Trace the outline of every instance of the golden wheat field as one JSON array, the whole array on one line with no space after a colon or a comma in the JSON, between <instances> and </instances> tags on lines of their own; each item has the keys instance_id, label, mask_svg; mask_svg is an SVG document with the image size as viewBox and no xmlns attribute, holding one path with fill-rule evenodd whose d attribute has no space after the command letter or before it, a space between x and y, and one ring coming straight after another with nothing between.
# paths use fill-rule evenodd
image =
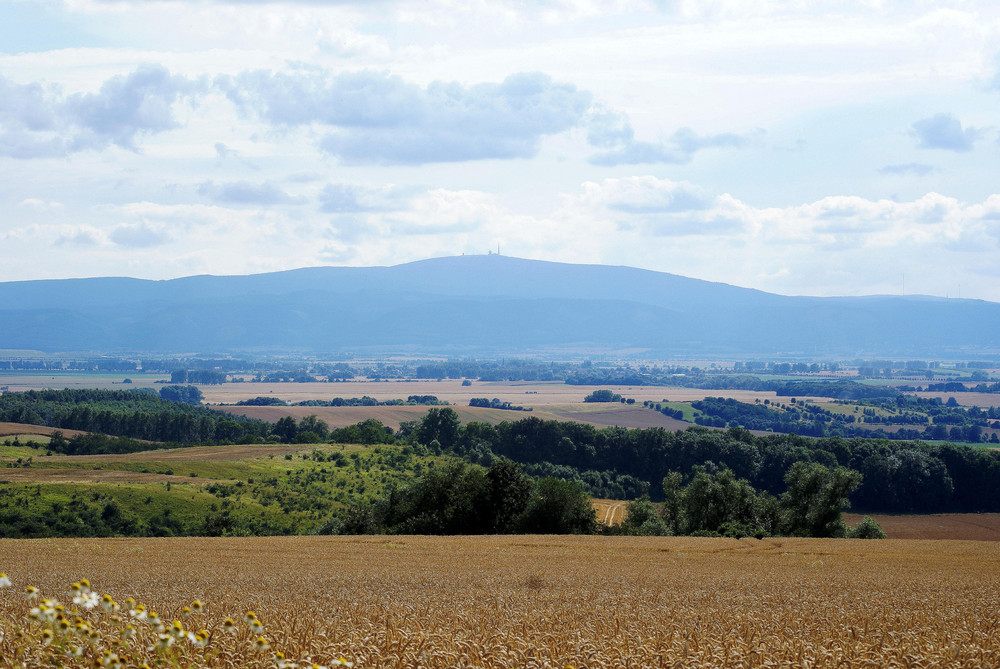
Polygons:
<instances>
[{"instance_id":1,"label":"golden wheat field","mask_svg":"<svg viewBox=\"0 0 1000 669\"><path fill-rule=\"evenodd\" d=\"M259 667L291 666L454 667L994 667L1000 663L1000 544L949 541L536 537L328 537L0 541L0 566L12 584L0 590L0 666L52 666L53 656L64 666ZM41 599L28 601L23 594L28 585L63 602L67 631L60 631L59 615L38 610ZM89 578L93 610L72 602L71 583ZM119 610L107 613L96 600L106 593L117 604ZM128 624L136 631L128 640L121 635ZM157 611L164 631L149 620Z\"/></svg>"}]
</instances>

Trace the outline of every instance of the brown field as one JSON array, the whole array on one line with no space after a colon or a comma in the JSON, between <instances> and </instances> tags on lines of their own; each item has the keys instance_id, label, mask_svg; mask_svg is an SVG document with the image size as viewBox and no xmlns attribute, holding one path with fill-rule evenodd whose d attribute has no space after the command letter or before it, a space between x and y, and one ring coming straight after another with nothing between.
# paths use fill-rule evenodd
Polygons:
<instances>
[{"instance_id":1,"label":"brown field","mask_svg":"<svg viewBox=\"0 0 1000 669\"><path fill-rule=\"evenodd\" d=\"M371 396L378 400L405 399L411 395L431 395L455 405L467 406L470 399L476 397L496 398L513 404L534 407L536 411L547 406L582 403L584 397L597 389L608 389L625 397L634 398L639 405L645 400L660 401L665 398L675 401L688 401L709 396L722 396L752 402L757 398L776 400L776 395L772 392L729 390L706 390L652 386L577 386L560 383L504 382L473 382L471 386L462 386L460 380L420 380L416 381L385 381L381 382L357 381L326 383L232 383L210 386L200 386L206 403L230 403L259 396L274 396L289 402L309 400Z\"/></svg>"},{"instance_id":2,"label":"brown field","mask_svg":"<svg viewBox=\"0 0 1000 669\"><path fill-rule=\"evenodd\" d=\"M233 446L202 446L153 450L122 454L40 456L35 458L35 463L57 462L61 464L74 463L98 464L108 462L155 462L224 461L282 456L311 450L312 446L296 445L237 445Z\"/></svg>"},{"instance_id":3,"label":"brown field","mask_svg":"<svg viewBox=\"0 0 1000 669\"><path fill-rule=\"evenodd\" d=\"M890 539L944 539L990 541L1000 541L1000 513L983 513L977 514L890 515L884 514L873 514L873 518L879 523ZM863 515L844 513L844 520L849 525L853 525L863 519Z\"/></svg>"},{"instance_id":4,"label":"brown field","mask_svg":"<svg viewBox=\"0 0 1000 669\"><path fill-rule=\"evenodd\" d=\"M622 523L626 516L627 501L600 499L595 499L591 500L596 512L597 521L605 525L611 526Z\"/></svg>"},{"instance_id":5,"label":"brown field","mask_svg":"<svg viewBox=\"0 0 1000 669\"><path fill-rule=\"evenodd\" d=\"M342 658L357 667L828 667L994 667L1000 665L1000 544L983 542L869 541L789 539L608 538L535 536L531 537L430 537L0 540L0 560L14 587L0 592L0 666L53 666L52 657L62 657L62 666L89 667L104 649L117 655L129 667L145 660L156 666L274 667L273 652L331 667ZM29 583L68 602L70 583L85 577L120 603L130 595L169 622L210 633L203 649L182 638L158 651L149 624L135 621L137 640L119 642L118 632L130 618L117 622L99 608L81 615L94 631L93 645L81 642L82 657L69 659L63 654L78 643L74 633L59 634L44 647L41 623L27 620L28 604L20 594ZM242 614L255 611L269 649L256 651ZM198 598L205 612L183 619L180 608ZM236 621L238 633L229 635L221 626L228 616Z\"/></svg>"},{"instance_id":6,"label":"brown field","mask_svg":"<svg viewBox=\"0 0 1000 669\"><path fill-rule=\"evenodd\" d=\"M959 404L963 406L976 406L982 408L996 407L1000 405L1000 394L990 393L977 393L973 392L951 393L929 392L917 392L916 395L922 398L939 398L943 401L947 401L948 397L954 397Z\"/></svg>"},{"instance_id":7,"label":"brown field","mask_svg":"<svg viewBox=\"0 0 1000 669\"><path fill-rule=\"evenodd\" d=\"M25 424L0 422L0 437L15 435L33 435L48 436L57 430L62 432L64 436L68 438L85 433L77 430L59 430L55 428Z\"/></svg>"},{"instance_id":8,"label":"brown field","mask_svg":"<svg viewBox=\"0 0 1000 669\"><path fill-rule=\"evenodd\" d=\"M457 405L449 408L455 410L463 424L472 421L479 421L495 425L503 421L514 421L530 417L546 420L573 421L599 426L620 426L634 428L661 427L672 430L684 430L692 424L667 417L655 411L635 405L580 403L571 405L547 405L544 409L528 412L481 408ZM285 416L292 416L298 419L314 414L333 428L345 427L373 417L393 429L398 429L401 422L422 419L431 407L425 406L324 407L225 406L216 408L231 413L238 414L273 422Z\"/></svg>"}]
</instances>

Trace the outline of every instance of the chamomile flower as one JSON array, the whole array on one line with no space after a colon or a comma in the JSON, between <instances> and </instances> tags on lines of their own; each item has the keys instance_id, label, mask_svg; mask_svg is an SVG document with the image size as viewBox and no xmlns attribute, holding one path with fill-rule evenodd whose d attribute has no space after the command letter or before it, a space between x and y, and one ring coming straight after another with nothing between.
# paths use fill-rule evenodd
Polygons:
<instances>
[{"instance_id":1,"label":"chamomile flower","mask_svg":"<svg viewBox=\"0 0 1000 669\"><path fill-rule=\"evenodd\" d=\"M204 608L203 603L199 600L195 600L191 603L190 608L193 613L199 614L203 612Z\"/></svg>"},{"instance_id":2,"label":"chamomile flower","mask_svg":"<svg viewBox=\"0 0 1000 669\"><path fill-rule=\"evenodd\" d=\"M223 629L228 632L234 634L236 633L238 628L236 624L232 618L227 618L223 623Z\"/></svg>"},{"instance_id":3,"label":"chamomile flower","mask_svg":"<svg viewBox=\"0 0 1000 669\"><path fill-rule=\"evenodd\" d=\"M87 610L91 610L98 606L101 600L97 593L92 592L88 592L77 595L73 597L73 603L82 607Z\"/></svg>"},{"instance_id":4,"label":"chamomile flower","mask_svg":"<svg viewBox=\"0 0 1000 669\"><path fill-rule=\"evenodd\" d=\"M145 621L148 615L143 604L137 604L134 608L130 610L130 614L136 619L141 621Z\"/></svg>"},{"instance_id":5,"label":"chamomile flower","mask_svg":"<svg viewBox=\"0 0 1000 669\"><path fill-rule=\"evenodd\" d=\"M79 584L81 588L82 593L85 594L89 593L91 590L90 583L88 579L84 578L79 581Z\"/></svg>"},{"instance_id":6,"label":"chamomile flower","mask_svg":"<svg viewBox=\"0 0 1000 669\"><path fill-rule=\"evenodd\" d=\"M64 618L59 618L57 622L56 627L59 632L63 634L67 634L73 629L73 625L68 619Z\"/></svg>"},{"instance_id":7,"label":"chamomile flower","mask_svg":"<svg viewBox=\"0 0 1000 669\"><path fill-rule=\"evenodd\" d=\"M264 651L270 648L269 644L266 638L260 635L253 643L254 649L258 651Z\"/></svg>"},{"instance_id":8,"label":"chamomile flower","mask_svg":"<svg viewBox=\"0 0 1000 669\"><path fill-rule=\"evenodd\" d=\"M174 642L174 637L169 634L164 634L162 633L157 635L156 649L161 650L165 650L171 646Z\"/></svg>"},{"instance_id":9,"label":"chamomile flower","mask_svg":"<svg viewBox=\"0 0 1000 669\"><path fill-rule=\"evenodd\" d=\"M172 624L169 633L170 633L177 638L181 638L184 636L185 632L182 624L179 620L175 620Z\"/></svg>"},{"instance_id":10,"label":"chamomile flower","mask_svg":"<svg viewBox=\"0 0 1000 669\"><path fill-rule=\"evenodd\" d=\"M258 634L263 631L263 625L258 619L254 619L249 625L250 629L253 633Z\"/></svg>"},{"instance_id":11,"label":"chamomile flower","mask_svg":"<svg viewBox=\"0 0 1000 669\"><path fill-rule=\"evenodd\" d=\"M117 608L117 606L113 599L109 594L106 594L101 597L100 602L101 608L107 612L111 612Z\"/></svg>"},{"instance_id":12,"label":"chamomile flower","mask_svg":"<svg viewBox=\"0 0 1000 669\"><path fill-rule=\"evenodd\" d=\"M286 669L287 663L288 662L285 657L280 651L273 654L272 659L275 664L276 669Z\"/></svg>"},{"instance_id":13,"label":"chamomile flower","mask_svg":"<svg viewBox=\"0 0 1000 669\"><path fill-rule=\"evenodd\" d=\"M122 630L120 634L122 639L127 641L131 639L135 636L136 632L135 627L131 624L127 624Z\"/></svg>"},{"instance_id":14,"label":"chamomile flower","mask_svg":"<svg viewBox=\"0 0 1000 669\"><path fill-rule=\"evenodd\" d=\"M36 600L39 596L39 590L34 586L30 585L26 587L24 594L25 598L31 601Z\"/></svg>"},{"instance_id":15,"label":"chamomile flower","mask_svg":"<svg viewBox=\"0 0 1000 669\"><path fill-rule=\"evenodd\" d=\"M201 630L196 633L188 633L187 636L190 642L195 646L200 648L205 646L210 638L209 633L205 630Z\"/></svg>"},{"instance_id":16,"label":"chamomile flower","mask_svg":"<svg viewBox=\"0 0 1000 669\"><path fill-rule=\"evenodd\" d=\"M52 641L54 637L54 632L50 629L44 629L41 634L41 638L43 645L49 645Z\"/></svg>"},{"instance_id":17,"label":"chamomile flower","mask_svg":"<svg viewBox=\"0 0 1000 669\"><path fill-rule=\"evenodd\" d=\"M351 668L354 663L349 661L342 657L335 660L334 659L333 664L340 666Z\"/></svg>"},{"instance_id":18,"label":"chamomile flower","mask_svg":"<svg viewBox=\"0 0 1000 669\"><path fill-rule=\"evenodd\" d=\"M189 617L192 613L192 609L188 606L183 607L183 608L181 612L181 616L185 618Z\"/></svg>"},{"instance_id":19,"label":"chamomile flower","mask_svg":"<svg viewBox=\"0 0 1000 669\"><path fill-rule=\"evenodd\" d=\"M0 572L0 588L4 588L11 587L12 583L6 573Z\"/></svg>"},{"instance_id":20,"label":"chamomile flower","mask_svg":"<svg viewBox=\"0 0 1000 669\"><path fill-rule=\"evenodd\" d=\"M83 650L84 650L82 646L70 646L66 651L66 655L69 657L79 657L83 654Z\"/></svg>"},{"instance_id":21,"label":"chamomile flower","mask_svg":"<svg viewBox=\"0 0 1000 669\"><path fill-rule=\"evenodd\" d=\"M244 620L249 624L256 620L257 618L256 614L252 611L247 611L244 616Z\"/></svg>"}]
</instances>

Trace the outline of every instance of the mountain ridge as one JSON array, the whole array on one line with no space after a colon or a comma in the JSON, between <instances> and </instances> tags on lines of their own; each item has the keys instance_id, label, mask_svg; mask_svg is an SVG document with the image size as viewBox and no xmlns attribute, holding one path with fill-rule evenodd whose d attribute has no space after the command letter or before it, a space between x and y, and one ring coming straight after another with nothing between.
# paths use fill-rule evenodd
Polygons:
<instances>
[{"instance_id":1,"label":"mountain ridge","mask_svg":"<svg viewBox=\"0 0 1000 669\"><path fill-rule=\"evenodd\" d=\"M928 296L789 296L632 267L557 263L490 254L427 259L398 265L369 267L312 267L249 275L201 275L156 281L121 277L10 282L0 283L0 348L52 351L237 352L241 351L388 352L401 350L431 354L467 354L639 350L655 355L761 355L965 357L1000 352L1000 303Z\"/></svg>"}]
</instances>

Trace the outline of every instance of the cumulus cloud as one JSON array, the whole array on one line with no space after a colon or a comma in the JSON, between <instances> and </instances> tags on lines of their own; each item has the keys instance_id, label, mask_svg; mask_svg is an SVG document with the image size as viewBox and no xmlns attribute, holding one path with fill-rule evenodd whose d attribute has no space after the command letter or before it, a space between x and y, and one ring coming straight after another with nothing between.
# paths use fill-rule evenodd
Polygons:
<instances>
[{"instance_id":1,"label":"cumulus cloud","mask_svg":"<svg viewBox=\"0 0 1000 669\"><path fill-rule=\"evenodd\" d=\"M690 182L677 182L652 176L623 177L584 183L581 194L569 197L568 209L575 212L575 217L597 215L614 223L619 230L634 230L657 236L719 235L737 231L744 226L741 216L729 203L728 199L716 197Z\"/></svg>"},{"instance_id":2,"label":"cumulus cloud","mask_svg":"<svg viewBox=\"0 0 1000 669\"><path fill-rule=\"evenodd\" d=\"M197 193L205 198L218 203L244 205L302 204L303 198L290 195L274 183L267 181L260 183L241 181L218 183L211 181L206 181L198 186Z\"/></svg>"},{"instance_id":3,"label":"cumulus cloud","mask_svg":"<svg viewBox=\"0 0 1000 669\"><path fill-rule=\"evenodd\" d=\"M588 137L591 144L602 148L610 145L615 148L595 154L589 159L592 164L606 166L660 163L671 164L686 164L692 159L695 153L704 149L724 147L737 148L745 146L749 140L749 136L730 133L710 135L700 135L688 127L680 128L665 140L657 142L639 141L632 139L629 126L618 124L618 141L615 142L615 125L608 126L606 121L599 120L597 130L592 130Z\"/></svg>"},{"instance_id":4,"label":"cumulus cloud","mask_svg":"<svg viewBox=\"0 0 1000 669\"><path fill-rule=\"evenodd\" d=\"M918 140L917 148L928 149L940 149L958 152L966 152L972 150L975 142L984 134L981 129L970 127L963 128L961 122L949 113L938 113L933 116L919 120L912 124L910 134Z\"/></svg>"},{"instance_id":5,"label":"cumulus cloud","mask_svg":"<svg viewBox=\"0 0 1000 669\"><path fill-rule=\"evenodd\" d=\"M417 164L499 158L526 158L537 154L542 137L565 131L579 124L591 105L591 95L569 84L556 83L542 73L513 74L500 83L483 83L467 87L458 83L434 82L424 88L384 72L362 71L334 75L324 72L277 73L258 71L216 78L216 85L242 110L279 126L319 125L325 133L319 145L322 150L348 164Z\"/></svg>"},{"instance_id":6,"label":"cumulus cloud","mask_svg":"<svg viewBox=\"0 0 1000 669\"><path fill-rule=\"evenodd\" d=\"M113 145L136 151L136 138L141 135L159 133L179 127L172 108L181 98L195 94L202 88L199 84L183 77L171 75L167 69L158 65L142 65L130 74L117 76L107 80L97 92L65 96L56 88L45 88L36 83L25 85L14 84L0 75L0 155L23 159L53 157L90 149L103 149Z\"/></svg>"}]
</instances>

